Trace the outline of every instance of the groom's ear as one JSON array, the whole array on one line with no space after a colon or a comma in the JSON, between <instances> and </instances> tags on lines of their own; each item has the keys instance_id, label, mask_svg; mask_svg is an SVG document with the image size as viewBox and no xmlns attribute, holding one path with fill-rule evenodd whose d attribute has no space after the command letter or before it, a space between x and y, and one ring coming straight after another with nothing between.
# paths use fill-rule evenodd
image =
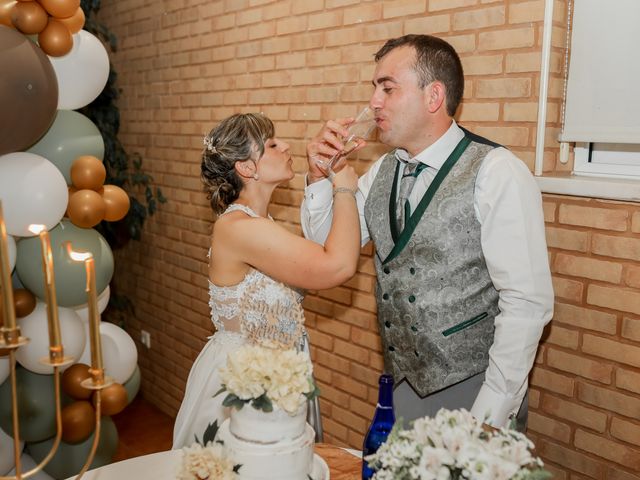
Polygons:
<instances>
[{"instance_id":1,"label":"groom's ear","mask_svg":"<svg viewBox=\"0 0 640 480\"><path fill-rule=\"evenodd\" d=\"M234 168L239 175L244 178L252 178L255 173L256 167L255 163L249 159L244 161L239 161L234 164Z\"/></svg>"}]
</instances>

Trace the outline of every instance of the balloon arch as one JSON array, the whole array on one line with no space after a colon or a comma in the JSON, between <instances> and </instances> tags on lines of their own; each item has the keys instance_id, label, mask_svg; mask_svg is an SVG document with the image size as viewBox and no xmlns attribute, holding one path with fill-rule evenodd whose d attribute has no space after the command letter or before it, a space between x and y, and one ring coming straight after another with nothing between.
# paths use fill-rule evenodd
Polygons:
<instances>
[{"instance_id":1,"label":"balloon arch","mask_svg":"<svg viewBox=\"0 0 640 480\"><path fill-rule=\"evenodd\" d=\"M95 261L99 311L103 311L108 303L114 266L113 254L107 242L93 227L102 221L117 221L126 215L130 207L128 194L115 185L105 185L104 143L100 132L90 119L75 110L86 106L98 96L106 84L110 68L108 55L100 40L82 28L85 18L79 0L0 0L0 65L12 66L3 70L0 104L0 193L9 240L9 263L13 273L15 310L21 332L32 341L17 351L21 437L25 442L22 463L27 466L40 461L49 450L55 432L52 369L40 363L39 359L48 355L47 316L39 240L29 229L29 225L42 224L50 232L62 342L66 353L78 359L63 373L63 442L52 460L36 478L65 478L78 472L92 442L95 413L91 391L82 388L80 382L87 377L90 354L84 266L69 259L62 244L70 241L76 249L92 252ZM105 372L118 382L102 392L102 414L113 415L125 408L139 390L140 378L135 343L122 328L107 322L100 322ZM10 404L9 363L6 353L0 350L0 476L10 475L14 465ZM113 422L105 416L94 467L109 463L116 449L118 436Z\"/></svg>"}]
</instances>

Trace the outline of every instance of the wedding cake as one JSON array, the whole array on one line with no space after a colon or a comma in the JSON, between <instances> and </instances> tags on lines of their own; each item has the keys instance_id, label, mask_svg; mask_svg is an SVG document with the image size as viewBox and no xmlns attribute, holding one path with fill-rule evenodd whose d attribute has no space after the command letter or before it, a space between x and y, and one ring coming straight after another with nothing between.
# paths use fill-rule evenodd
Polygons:
<instances>
[{"instance_id":1,"label":"wedding cake","mask_svg":"<svg viewBox=\"0 0 640 480\"><path fill-rule=\"evenodd\" d=\"M223 405L230 407L230 417L221 424L216 437L223 445L237 467L236 471L239 480L326 480L326 465L313 451L315 432L307 422L308 401L318 394L312 375L312 367L308 354L292 349L268 348L255 345L246 345L230 354L225 368L221 369L222 390L227 392Z\"/></svg>"},{"instance_id":2,"label":"wedding cake","mask_svg":"<svg viewBox=\"0 0 640 480\"><path fill-rule=\"evenodd\" d=\"M232 409L230 418L224 421L218 433L218 438L224 443L235 463L240 465L238 476L240 480L307 480L311 477L315 480L322 480L314 470L314 455L313 448L315 433L312 427L306 422L307 404L305 403L294 416L278 408L268 413L257 410L248 405L239 410Z\"/></svg>"}]
</instances>

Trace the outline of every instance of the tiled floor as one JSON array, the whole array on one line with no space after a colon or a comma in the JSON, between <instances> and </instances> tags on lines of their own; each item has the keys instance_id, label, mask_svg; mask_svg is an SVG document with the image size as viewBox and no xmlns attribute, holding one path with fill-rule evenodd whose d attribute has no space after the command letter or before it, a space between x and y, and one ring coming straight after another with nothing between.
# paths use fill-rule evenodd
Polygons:
<instances>
[{"instance_id":1,"label":"tiled floor","mask_svg":"<svg viewBox=\"0 0 640 480\"><path fill-rule=\"evenodd\" d=\"M119 439L119 444L113 462L170 449L172 444L172 436L174 419L162 412L149 402L143 399L139 394L130 405L121 413L112 417L116 425Z\"/></svg>"}]
</instances>

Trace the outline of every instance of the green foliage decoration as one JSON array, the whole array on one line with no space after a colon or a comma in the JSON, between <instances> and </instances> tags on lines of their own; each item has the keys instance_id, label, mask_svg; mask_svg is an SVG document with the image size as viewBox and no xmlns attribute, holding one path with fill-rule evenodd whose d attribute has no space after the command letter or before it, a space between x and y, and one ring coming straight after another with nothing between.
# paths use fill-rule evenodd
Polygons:
<instances>
[{"instance_id":1,"label":"green foliage decoration","mask_svg":"<svg viewBox=\"0 0 640 480\"><path fill-rule=\"evenodd\" d=\"M159 188L153 186L153 178L142 169L142 158L138 153L128 154L118 138L120 123L120 114L116 102L120 94L117 84L117 74L111 65L108 81L102 92L95 100L80 111L94 122L100 131L104 140L105 148L104 162L107 172L105 183L120 186L129 192L131 207L125 218L117 222L101 222L97 228L114 250L127 244L130 239L139 240L144 223L148 216L154 214L158 207L158 203L165 203L166 199ZM117 51L117 38L107 27L95 18L100 8L101 0L80 0L86 19L84 29L95 35L108 45L112 51ZM145 195L142 201L130 193L131 188ZM123 302L126 308L126 300L114 298L116 309L118 302Z\"/></svg>"}]
</instances>

